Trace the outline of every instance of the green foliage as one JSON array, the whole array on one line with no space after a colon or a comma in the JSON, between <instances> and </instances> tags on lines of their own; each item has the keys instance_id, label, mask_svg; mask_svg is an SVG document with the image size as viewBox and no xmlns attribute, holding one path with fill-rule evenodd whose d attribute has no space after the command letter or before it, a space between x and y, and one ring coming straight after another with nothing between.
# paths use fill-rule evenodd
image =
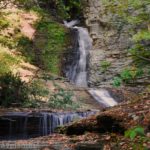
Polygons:
<instances>
[{"instance_id":1,"label":"green foliage","mask_svg":"<svg viewBox=\"0 0 150 150\"><path fill-rule=\"evenodd\" d=\"M1 46L8 48L10 50L14 49L13 50L17 47L17 41L21 34L19 27L19 22L18 22L14 20L16 18L12 18L10 21L10 19L12 16L15 17L13 16L17 17L17 15L15 13L13 14L9 12L5 11L7 12L3 11L5 12L0 12L0 42Z\"/></svg>"},{"instance_id":2,"label":"green foliage","mask_svg":"<svg viewBox=\"0 0 150 150\"><path fill-rule=\"evenodd\" d=\"M28 9L32 9L30 8L37 4L35 0L16 0L14 1L15 3L16 4L23 7L23 8Z\"/></svg>"},{"instance_id":3,"label":"green foliage","mask_svg":"<svg viewBox=\"0 0 150 150\"><path fill-rule=\"evenodd\" d=\"M132 79L132 74L130 70L128 69L126 69L122 71L120 75L122 80L127 83Z\"/></svg>"},{"instance_id":4,"label":"green foliage","mask_svg":"<svg viewBox=\"0 0 150 150\"><path fill-rule=\"evenodd\" d=\"M130 32L132 35L131 39L132 45L129 52L130 52L134 61L134 62L137 66L141 66L141 64L143 69L145 66L150 64L150 50L149 46L150 34L149 23L150 25L150 1L148 0L110 0L112 1L106 0L102 0L105 9L104 9L106 14L111 14L115 16L116 17L112 17L116 19L113 20L112 18L111 21L112 25L116 25L120 24L124 25L122 27L125 25L128 25Z\"/></svg>"},{"instance_id":5,"label":"green foliage","mask_svg":"<svg viewBox=\"0 0 150 150\"><path fill-rule=\"evenodd\" d=\"M32 41L28 38L23 36L19 38L18 41L18 45L17 45L19 49L23 54L26 58L26 60L30 62L31 63L35 61L34 57L35 59L35 54L33 50L32 51L33 45L33 41Z\"/></svg>"},{"instance_id":6,"label":"green foliage","mask_svg":"<svg viewBox=\"0 0 150 150\"><path fill-rule=\"evenodd\" d=\"M11 49L15 47L16 46L16 42L15 44L14 40L7 36L4 36L0 35L0 44Z\"/></svg>"},{"instance_id":7,"label":"green foliage","mask_svg":"<svg viewBox=\"0 0 150 150\"><path fill-rule=\"evenodd\" d=\"M142 69L140 68L130 67L132 68L127 68L123 70L122 71L119 76L120 77L115 77L113 81L113 86L118 87L123 83L127 83L127 84L131 82L135 82L137 78L138 79L140 77L142 77L144 73Z\"/></svg>"},{"instance_id":8,"label":"green foliage","mask_svg":"<svg viewBox=\"0 0 150 150\"><path fill-rule=\"evenodd\" d=\"M49 100L49 107L59 109L63 109L70 108L75 109L79 107L76 103L74 103L72 99L73 97L73 93L69 91L65 91L64 89L60 88L59 88L57 92L51 95L51 98Z\"/></svg>"},{"instance_id":9,"label":"green foliage","mask_svg":"<svg viewBox=\"0 0 150 150\"><path fill-rule=\"evenodd\" d=\"M3 52L0 52L0 75L10 72L12 68L11 67L19 63L19 59L17 59L17 58L12 56L11 54Z\"/></svg>"},{"instance_id":10,"label":"green foliage","mask_svg":"<svg viewBox=\"0 0 150 150\"><path fill-rule=\"evenodd\" d=\"M57 8L58 15L62 17L64 19L68 19L75 18L80 16L82 11L81 2L80 0L75 0L77 1L73 0L66 0L68 1L62 0L55 0L55 1Z\"/></svg>"},{"instance_id":11,"label":"green foliage","mask_svg":"<svg viewBox=\"0 0 150 150\"><path fill-rule=\"evenodd\" d=\"M2 30L1 27L0 28L2 31L1 30L0 37L0 44L4 47L6 47L10 49L11 51L11 49L15 49L17 47L18 43L18 41L21 35L20 30L20 29L16 27L16 28L13 29L14 26L12 24L12 28L10 27L12 31L12 34L11 32L9 33L10 28L9 30L9 25L10 21L9 23L7 20L8 24L6 22L5 27L3 26ZM3 33L4 28L7 29L5 30L9 32L7 33L8 32L4 33L6 32ZM5 20L4 21L5 23Z\"/></svg>"},{"instance_id":12,"label":"green foliage","mask_svg":"<svg viewBox=\"0 0 150 150\"><path fill-rule=\"evenodd\" d=\"M127 137L131 137L130 138L132 141L135 137L139 135L140 136L145 136L144 129L145 128L140 127L136 127L131 129L130 129L125 132L125 136Z\"/></svg>"},{"instance_id":13,"label":"green foliage","mask_svg":"<svg viewBox=\"0 0 150 150\"><path fill-rule=\"evenodd\" d=\"M62 26L55 22L51 20L47 20L46 18L44 19L41 20L41 21L37 23L36 27L39 33L41 33L45 35L44 39L40 39L39 38L38 43L35 43L37 48L40 49L42 48L43 49L41 53L42 57L41 60L45 70L48 70L52 72L52 73L59 74L60 72L60 68L58 68L62 65L60 65L61 57L65 47L66 35L65 30Z\"/></svg>"},{"instance_id":14,"label":"green foliage","mask_svg":"<svg viewBox=\"0 0 150 150\"><path fill-rule=\"evenodd\" d=\"M37 100L35 101L40 100L41 100L41 98L47 97L49 94L49 92L45 86L42 81L38 80L33 80L29 85L30 96L30 100L34 101Z\"/></svg>"},{"instance_id":15,"label":"green foliage","mask_svg":"<svg viewBox=\"0 0 150 150\"><path fill-rule=\"evenodd\" d=\"M43 83L42 83L38 80L34 80L30 83L26 83L20 79L21 78L17 75L13 75L13 74L9 72L10 73L6 73L0 76L0 105L4 107L9 107L15 105L21 107L30 107L35 108L40 107L40 102L44 97L48 98L49 92L45 87Z\"/></svg>"},{"instance_id":16,"label":"green foliage","mask_svg":"<svg viewBox=\"0 0 150 150\"><path fill-rule=\"evenodd\" d=\"M132 146L133 150L138 150L136 149L143 150L148 150L148 148L143 145L143 143L148 142L150 141L150 139L146 137L145 133L144 132L144 128L139 126L132 128L126 131L125 133L125 137L130 138L132 141ZM137 141L135 143L134 139L138 136L138 144Z\"/></svg>"},{"instance_id":17,"label":"green foliage","mask_svg":"<svg viewBox=\"0 0 150 150\"><path fill-rule=\"evenodd\" d=\"M19 104L19 105L27 100L28 100L28 89L26 83L22 81L21 80L18 75L14 75L10 73L7 73L7 74L0 76L0 105L6 107L8 107L12 105L13 104L17 104L15 103Z\"/></svg>"},{"instance_id":18,"label":"green foliage","mask_svg":"<svg viewBox=\"0 0 150 150\"><path fill-rule=\"evenodd\" d=\"M150 60L150 53L149 46L146 46L142 44L138 44L134 45L130 50L130 54L131 52L132 57L134 60L136 65L138 66L142 66L143 67L149 64Z\"/></svg>"},{"instance_id":19,"label":"green foliage","mask_svg":"<svg viewBox=\"0 0 150 150\"><path fill-rule=\"evenodd\" d=\"M28 82L28 100L26 100L23 104L22 102L22 107L27 107L27 108L31 107L32 108L36 108L40 107L41 103L40 102L44 100L48 101L47 100L49 95L49 91L45 86L44 82L43 81L38 79L36 79L32 80L29 84Z\"/></svg>"},{"instance_id":20,"label":"green foliage","mask_svg":"<svg viewBox=\"0 0 150 150\"><path fill-rule=\"evenodd\" d=\"M136 42L141 42L143 40L150 40L150 31L146 31L142 30L143 31L140 31L136 34L133 36L133 41Z\"/></svg>"},{"instance_id":21,"label":"green foliage","mask_svg":"<svg viewBox=\"0 0 150 150\"><path fill-rule=\"evenodd\" d=\"M64 4L63 0L55 0L55 2L57 9L57 14L62 18L66 18L64 19L69 18L69 14L67 12L68 9Z\"/></svg>"},{"instance_id":22,"label":"green foliage","mask_svg":"<svg viewBox=\"0 0 150 150\"><path fill-rule=\"evenodd\" d=\"M31 100L29 99L27 100L21 104L22 107L27 108L39 108L40 107L40 103L38 103L38 101L34 99Z\"/></svg>"},{"instance_id":23,"label":"green foliage","mask_svg":"<svg viewBox=\"0 0 150 150\"><path fill-rule=\"evenodd\" d=\"M100 63L101 67L101 71L104 72L106 72L111 65L111 63L107 61L101 61Z\"/></svg>"},{"instance_id":24,"label":"green foliage","mask_svg":"<svg viewBox=\"0 0 150 150\"><path fill-rule=\"evenodd\" d=\"M132 81L139 77L143 77L142 76L144 73L142 69L140 68L136 68L132 67L134 68L128 68L123 70L120 75L123 81L127 83L130 81Z\"/></svg>"},{"instance_id":25,"label":"green foliage","mask_svg":"<svg viewBox=\"0 0 150 150\"><path fill-rule=\"evenodd\" d=\"M113 81L113 85L114 87L118 87L121 86L122 82L122 79L119 77L114 77Z\"/></svg>"},{"instance_id":26,"label":"green foliage","mask_svg":"<svg viewBox=\"0 0 150 150\"><path fill-rule=\"evenodd\" d=\"M7 28L9 25L9 23L4 17L0 16L0 28L1 30Z\"/></svg>"},{"instance_id":27,"label":"green foliage","mask_svg":"<svg viewBox=\"0 0 150 150\"><path fill-rule=\"evenodd\" d=\"M33 0L15 0L15 2L21 6L23 6L25 8L30 10L33 9L41 13L41 9L37 9L38 7L36 6L41 6L39 7L43 8L48 11L52 8L56 8L55 9L57 13L57 16L62 18L63 19L78 18L82 11L81 3L80 0L66 0L68 1L64 0L36 0L37 1ZM35 6L37 7L34 7Z\"/></svg>"},{"instance_id":28,"label":"green foliage","mask_svg":"<svg viewBox=\"0 0 150 150\"><path fill-rule=\"evenodd\" d=\"M134 41L134 45L133 46L130 50L130 52L137 65L142 65L140 64L148 65L150 62L150 49L148 44L150 39L150 32L145 30L142 30L140 31L136 34L133 36L132 40Z\"/></svg>"}]
</instances>

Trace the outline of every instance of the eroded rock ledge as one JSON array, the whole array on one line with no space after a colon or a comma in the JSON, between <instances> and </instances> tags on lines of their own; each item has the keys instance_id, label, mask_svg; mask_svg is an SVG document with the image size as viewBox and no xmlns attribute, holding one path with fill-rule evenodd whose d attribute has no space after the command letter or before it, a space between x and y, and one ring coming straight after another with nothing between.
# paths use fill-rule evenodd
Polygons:
<instances>
[{"instance_id":1,"label":"eroded rock ledge","mask_svg":"<svg viewBox=\"0 0 150 150\"><path fill-rule=\"evenodd\" d=\"M145 128L145 132L150 132L150 109L149 111L150 104L150 100L146 100L146 101L143 100L138 102L130 104L126 104L118 106L100 113L96 116L91 117L72 124L64 128L63 129L62 131L68 135L81 135L86 132L90 132L107 133L107 132L112 133L122 134L123 135L125 131L131 128L139 125L144 127Z\"/></svg>"}]
</instances>

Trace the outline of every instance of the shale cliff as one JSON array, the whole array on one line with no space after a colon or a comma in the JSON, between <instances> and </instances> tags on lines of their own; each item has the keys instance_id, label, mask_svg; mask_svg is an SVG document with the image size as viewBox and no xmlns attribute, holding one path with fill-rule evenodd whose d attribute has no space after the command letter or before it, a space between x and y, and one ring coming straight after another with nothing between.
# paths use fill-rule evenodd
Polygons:
<instances>
[{"instance_id":1,"label":"shale cliff","mask_svg":"<svg viewBox=\"0 0 150 150\"><path fill-rule=\"evenodd\" d=\"M89 83L90 87L95 87L111 85L113 77L117 75L121 70L131 62L131 60L128 56L128 50L127 50L130 44L129 38L130 34L128 30L128 25L118 20L117 16L114 14L107 14L106 11L107 8L103 4L100 0L91 0L87 2L84 2L85 7L84 12L84 16L86 20L86 24L89 29L90 34L93 40L93 47L90 52L89 74ZM108 64L108 67L106 71L103 70L102 65L104 63Z\"/></svg>"}]
</instances>

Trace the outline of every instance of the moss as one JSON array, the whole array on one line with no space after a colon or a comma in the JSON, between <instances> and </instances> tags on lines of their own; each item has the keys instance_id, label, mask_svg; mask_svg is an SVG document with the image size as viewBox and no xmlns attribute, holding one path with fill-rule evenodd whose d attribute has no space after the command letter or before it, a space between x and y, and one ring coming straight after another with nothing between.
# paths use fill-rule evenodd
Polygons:
<instances>
[{"instance_id":1,"label":"moss","mask_svg":"<svg viewBox=\"0 0 150 150\"><path fill-rule=\"evenodd\" d=\"M56 22L52 20L47 18L46 16L39 21L37 22L36 27L37 31L41 34L44 34L43 38L39 37L37 37L37 39L35 42L36 47L39 49L43 48L41 52L42 56L41 60L44 66L44 69L51 71L52 73L59 74L60 72L60 68L59 68L61 61L61 56L65 48L66 36L66 30L61 25Z\"/></svg>"},{"instance_id":2,"label":"moss","mask_svg":"<svg viewBox=\"0 0 150 150\"><path fill-rule=\"evenodd\" d=\"M0 64L0 75L10 72L13 66L18 64L19 63L19 59L15 57L8 53L4 52L0 52L0 61L1 59Z\"/></svg>"},{"instance_id":3,"label":"moss","mask_svg":"<svg viewBox=\"0 0 150 150\"><path fill-rule=\"evenodd\" d=\"M6 36L1 36L0 34L0 44L2 44L2 45L11 49L15 46L15 43L10 37Z\"/></svg>"},{"instance_id":4,"label":"moss","mask_svg":"<svg viewBox=\"0 0 150 150\"><path fill-rule=\"evenodd\" d=\"M44 66L45 69L57 74L59 74L60 71L59 70L61 54L62 54L65 48L65 29L57 23L55 22L47 21L44 19L37 24L37 30L46 36L44 36L45 39L41 39L42 41L37 41L39 42L35 44L40 47L41 47L40 43L42 42L45 43L46 44L42 47L43 49L41 53L42 53L42 59ZM45 42L43 42L43 40L45 40Z\"/></svg>"},{"instance_id":5,"label":"moss","mask_svg":"<svg viewBox=\"0 0 150 150\"><path fill-rule=\"evenodd\" d=\"M8 27L9 26L9 22L3 17L1 15L0 20L0 29L4 29Z\"/></svg>"},{"instance_id":6,"label":"moss","mask_svg":"<svg viewBox=\"0 0 150 150\"><path fill-rule=\"evenodd\" d=\"M19 50L21 51L26 60L27 61L31 63L34 57L35 57L33 51L32 52L33 43L30 39L24 36L23 36L19 38L18 41L18 45L17 45Z\"/></svg>"},{"instance_id":7,"label":"moss","mask_svg":"<svg viewBox=\"0 0 150 150\"><path fill-rule=\"evenodd\" d=\"M31 62L30 63L37 65L39 67L44 70L49 71L55 74L60 74L61 70L61 63L62 55L64 52L66 48L66 44L68 40L67 31L64 27L57 22L52 19L49 14L47 14L43 9L43 13L41 9L39 13L39 11L37 12L40 19L34 24L34 28L36 29L36 33L34 38L35 39L31 40L25 37L22 37L20 38L18 43L21 49L20 49L22 53L26 56L27 60Z\"/></svg>"},{"instance_id":8,"label":"moss","mask_svg":"<svg viewBox=\"0 0 150 150\"><path fill-rule=\"evenodd\" d=\"M0 86L1 84L0 93L0 105L6 107L8 107L15 103L15 104L19 104L19 105L28 99L28 95L27 86L25 82L21 81L20 77L16 75L14 75L11 73L7 73L1 76L0 77Z\"/></svg>"}]
</instances>

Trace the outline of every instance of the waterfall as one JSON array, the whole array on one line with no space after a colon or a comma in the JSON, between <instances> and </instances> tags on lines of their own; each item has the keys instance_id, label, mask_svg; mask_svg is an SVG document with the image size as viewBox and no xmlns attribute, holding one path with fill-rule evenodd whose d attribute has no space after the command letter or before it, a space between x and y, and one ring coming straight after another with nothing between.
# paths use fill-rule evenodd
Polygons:
<instances>
[{"instance_id":1,"label":"waterfall","mask_svg":"<svg viewBox=\"0 0 150 150\"><path fill-rule=\"evenodd\" d=\"M87 69L88 61L87 63L89 51L92 47L92 40L89 35L88 30L86 28L74 26L80 21L72 20L74 21L68 22L64 21L65 26L71 28L76 34L76 38L74 44L74 59L70 65L69 65L67 70L65 72L68 79L77 86L82 87L87 87Z\"/></svg>"},{"instance_id":2,"label":"waterfall","mask_svg":"<svg viewBox=\"0 0 150 150\"><path fill-rule=\"evenodd\" d=\"M88 81L87 68L89 51L92 47L92 41L86 28L74 26L80 22L78 20L74 20L70 22L64 21L65 26L72 29L75 35L74 39L73 52L74 55L72 61L69 65L65 72L68 79L77 86L80 87L87 87L87 79ZM102 105L105 107L110 107L114 106L118 104L115 99L112 98L112 97L107 90L103 89L90 89L88 91L92 97Z\"/></svg>"},{"instance_id":3,"label":"waterfall","mask_svg":"<svg viewBox=\"0 0 150 150\"><path fill-rule=\"evenodd\" d=\"M69 22L65 21L64 20L64 25L69 28L71 28L80 22L79 20L73 20Z\"/></svg>"},{"instance_id":4,"label":"waterfall","mask_svg":"<svg viewBox=\"0 0 150 150\"><path fill-rule=\"evenodd\" d=\"M42 112L32 113L34 112L29 113L21 112L11 112L7 113L0 117L0 139L11 139L9 140L18 139L25 139L35 137L48 135L54 133L55 129L60 126L62 126L78 119L82 119L92 115L96 114L97 111L89 111L85 112L81 112L63 113L56 113Z\"/></svg>"}]
</instances>

